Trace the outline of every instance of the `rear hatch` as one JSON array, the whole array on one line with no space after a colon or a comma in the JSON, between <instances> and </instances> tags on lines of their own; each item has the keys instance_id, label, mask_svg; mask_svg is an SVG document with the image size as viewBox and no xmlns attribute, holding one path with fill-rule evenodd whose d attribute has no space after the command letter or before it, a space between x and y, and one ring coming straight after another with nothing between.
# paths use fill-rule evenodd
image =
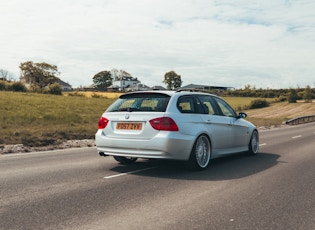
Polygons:
<instances>
[{"instance_id":1,"label":"rear hatch","mask_svg":"<svg viewBox=\"0 0 315 230\"><path fill-rule=\"evenodd\" d=\"M103 132L107 137L112 137L126 139L131 139L135 138L140 139L149 139L155 136L159 131L154 129L150 124L149 120L159 117L163 116L164 113L158 112L160 113L149 113L151 114L138 112L122 113L120 112L115 114L111 113L106 113L102 116L109 120L107 125Z\"/></svg>"},{"instance_id":2,"label":"rear hatch","mask_svg":"<svg viewBox=\"0 0 315 230\"><path fill-rule=\"evenodd\" d=\"M150 120L160 117L164 116L170 97L171 96L163 93L154 93L156 92L144 93L137 92L135 93L124 94L109 107L102 116L108 120L108 124L103 130L103 134L110 138L133 139L150 139L157 135L159 131L153 128L150 123Z\"/></svg>"}]
</instances>

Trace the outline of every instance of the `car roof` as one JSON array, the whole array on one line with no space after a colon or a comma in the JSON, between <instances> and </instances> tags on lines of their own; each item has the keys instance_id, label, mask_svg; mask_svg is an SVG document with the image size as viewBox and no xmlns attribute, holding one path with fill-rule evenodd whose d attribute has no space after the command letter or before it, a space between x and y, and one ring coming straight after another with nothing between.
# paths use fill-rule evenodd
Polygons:
<instances>
[{"instance_id":1,"label":"car roof","mask_svg":"<svg viewBox=\"0 0 315 230\"><path fill-rule=\"evenodd\" d=\"M200 91L184 90L173 91L169 90L148 90L146 91L135 91L126 93L121 95L121 96L124 95L141 94L148 94L152 93L159 94L164 94L170 96L172 96L176 94L181 95L193 95L197 94L202 95L209 95L217 97L218 96L204 91Z\"/></svg>"},{"instance_id":2,"label":"car roof","mask_svg":"<svg viewBox=\"0 0 315 230\"><path fill-rule=\"evenodd\" d=\"M148 94L152 93L165 94L171 96L175 93L175 91L161 90L147 90L145 91L135 91L122 94L121 96L125 95L140 94Z\"/></svg>"}]
</instances>

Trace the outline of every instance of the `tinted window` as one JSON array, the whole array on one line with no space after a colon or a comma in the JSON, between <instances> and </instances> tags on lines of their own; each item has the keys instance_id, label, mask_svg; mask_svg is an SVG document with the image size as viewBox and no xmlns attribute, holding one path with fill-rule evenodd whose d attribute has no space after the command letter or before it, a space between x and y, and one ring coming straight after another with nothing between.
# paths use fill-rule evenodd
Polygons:
<instances>
[{"instance_id":1,"label":"tinted window","mask_svg":"<svg viewBox=\"0 0 315 230\"><path fill-rule=\"evenodd\" d=\"M178 109L181 113L205 113L205 111L203 109L201 104L198 99L194 97L196 96L183 96L178 99L177 107Z\"/></svg>"},{"instance_id":2,"label":"tinted window","mask_svg":"<svg viewBox=\"0 0 315 230\"><path fill-rule=\"evenodd\" d=\"M161 112L165 112L167 106L170 99L170 96L164 94L152 93L136 93L134 94L127 94L123 95L112 104L107 110L107 112L128 111L132 112L133 111L139 111L148 112L152 111Z\"/></svg>"},{"instance_id":3,"label":"tinted window","mask_svg":"<svg viewBox=\"0 0 315 230\"><path fill-rule=\"evenodd\" d=\"M215 108L213 101L211 97L212 96L199 95L198 98L200 101L203 108L204 109L206 114L215 115L216 113L214 108Z\"/></svg>"},{"instance_id":4,"label":"tinted window","mask_svg":"<svg viewBox=\"0 0 315 230\"><path fill-rule=\"evenodd\" d=\"M222 115L232 117L236 117L236 114L234 110L223 100L219 98L214 97L216 98L215 99L222 113Z\"/></svg>"}]
</instances>

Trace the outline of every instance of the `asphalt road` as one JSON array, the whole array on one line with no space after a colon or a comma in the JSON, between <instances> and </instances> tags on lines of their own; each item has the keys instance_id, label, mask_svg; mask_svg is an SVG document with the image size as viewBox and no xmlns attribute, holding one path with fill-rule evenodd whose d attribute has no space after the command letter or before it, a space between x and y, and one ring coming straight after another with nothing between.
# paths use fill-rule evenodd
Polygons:
<instances>
[{"instance_id":1,"label":"asphalt road","mask_svg":"<svg viewBox=\"0 0 315 230\"><path fill-rule=\"evenodd\" d=\"M270 130L260 132L260 152L256 157L244 154L213 160L209 169L199 172L189 172L178 162L141 160L134 165L126 166L119 165L112 157L99 157L95 148L74 149L36 153L0 155L0 229L147 229L292 229L315 230L315 123L309 124Z\"/></svg>"}]
</instances>

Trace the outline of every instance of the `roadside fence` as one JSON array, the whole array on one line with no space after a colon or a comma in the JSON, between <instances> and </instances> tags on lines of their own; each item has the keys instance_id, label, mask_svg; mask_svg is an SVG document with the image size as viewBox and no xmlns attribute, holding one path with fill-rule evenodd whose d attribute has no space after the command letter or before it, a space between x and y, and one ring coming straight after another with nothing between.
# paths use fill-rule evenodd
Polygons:
<instances>
[{"instance_id":1,"label":"roadside fence","mask_svg":"<svg viewBox=\"0 0 315 230\"><path fill-rule=\"evenodd\" d=\"M313 122L315 121L315 115L310 115L312 116L305 116L292 119L289 120L284 122L284 124L291 125L295 125L302 124L306 123Z\"/></svg>"}]
</instances>

